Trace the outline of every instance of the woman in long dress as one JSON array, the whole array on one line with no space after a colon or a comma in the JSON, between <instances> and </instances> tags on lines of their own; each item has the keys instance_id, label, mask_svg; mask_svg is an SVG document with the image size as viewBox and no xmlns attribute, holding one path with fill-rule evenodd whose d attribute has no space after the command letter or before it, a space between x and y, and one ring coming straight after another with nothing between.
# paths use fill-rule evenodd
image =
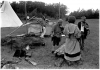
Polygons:
<instances>
[{"instance_id":1,"label":"woman in long dress","mask_svg":"<svg viewBox=\"0 0 100 70\"><path fill-rule=\"evenodd\" d=\"M65 28L64 29L64 34L66 35L66 39L64 44L55 51L56 56L62 56L60 57L64 56L62 57L69 62L70 65L71 62L75 62L81 59L80 45L78 39L79 37L80 39L81 33L81 32L76 24L74 24L75 22L75 17L73 16L69 16L68 20L69 24L66 24Z\"/></svg>"}]
</instances>

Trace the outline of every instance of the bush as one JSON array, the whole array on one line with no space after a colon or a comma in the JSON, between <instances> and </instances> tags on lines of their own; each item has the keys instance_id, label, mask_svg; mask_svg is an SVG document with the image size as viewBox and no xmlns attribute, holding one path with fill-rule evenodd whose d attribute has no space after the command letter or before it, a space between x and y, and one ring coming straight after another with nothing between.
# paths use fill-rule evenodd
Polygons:
<instances>
[{"instance_id":1,"label":"bush","mask_svg":"<svg viewBox=\"0 0 100 70\"><path fill-rule=\"evenodd\" d=\"M87 9L89 10L84 10L78 11L80 10L72 12L71 11L70 15L74 16L78 19L79 19L83 16L86 16L87 19L99 19L99 10L97 9L98 10Z\"/></svg>"}]
</instances>

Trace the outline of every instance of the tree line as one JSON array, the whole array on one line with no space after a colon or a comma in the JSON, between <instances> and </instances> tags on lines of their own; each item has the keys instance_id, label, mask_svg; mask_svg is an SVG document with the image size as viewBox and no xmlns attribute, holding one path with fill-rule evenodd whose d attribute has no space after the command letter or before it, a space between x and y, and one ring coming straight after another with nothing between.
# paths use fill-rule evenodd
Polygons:
<instances>
[{"instance_id":1,"label":"tree line","mask_svg":"<svg viewBox=\"0 0 100 70\"><path fill-rule=\"evenodd\" d=\"M34 1L36 2L28 1L26 1L26 11L28 16L30 17L34 16L39 17L44 17L48 18L48 17L57 19L58 17L59 19L59 7L60 5L60 16L61 18L65 17L66 13L67 13L67 9L66 5L62 4L58 5L60 4L59 3L47 4L43 2ZM11 5L12 7L19 17L20 18L22 19L25 18L25 1L19 1L19 2L18 4L15 0L15 2L12 2Z\"/></svg>"},{"instance_id":2,"label":"tree line","mask_svg":"<svg viewBox=\"0 0 100 70\"><path fill-rule=\"evenodd\" d=\"M96 10L90 9L86 10L82 9L83 10L78 10L70 13L70 15L72 15L76 17L78 19L79 19L83 16L86 16L87 19L99 19L99 10L97 8Z\"/></svg>"},{"instance_id":3,"label":"tree line","mask_svg":"<svg viewBox=\"0 0 100 70\"><path fill-rule=\"evenodd\" d=\"M84 9L80 10L80 9L76 11L72 12L68 15L66 17L67 12L68 14L68 9L66 5L62 4L59 5L59 3L47 4L43 2L33 1L35 2L31 1L26 1L26 8L27 16L32 17L33 16L40 17L53 18L58 19L59 17L59 6L60 8L60 18L64 18L68 19L68 16L72 15L76 17L78 19L79 19L83 16L86 16L87 19L98 19L99 17L99 10L98 9L96 10L91 9L85 10ZM19 3L18 3L15 1L11 3L11 5L15 12L16 12L20 19L26 19L25 14L25 1L19 1Z\"/></svg>"}]
</instances>

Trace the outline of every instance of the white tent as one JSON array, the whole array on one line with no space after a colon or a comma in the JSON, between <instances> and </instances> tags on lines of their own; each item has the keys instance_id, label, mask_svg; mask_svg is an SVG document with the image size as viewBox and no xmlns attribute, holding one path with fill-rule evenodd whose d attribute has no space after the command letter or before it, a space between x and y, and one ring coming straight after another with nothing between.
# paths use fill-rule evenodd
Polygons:
<instances>
[{"instance_id":1,"label":"white tent","mask_svg":"<svg viewBox=\"0 0 100 70\"><path fill-rule=\"evenodd\" d=\"M1 27L18 27L18 26L21 26L23 24L20 19L18 18L17 14L15 13L11 6L9 2L6 1L4 1L3 5L2 5L2 7L1 7ZM33 24L30 23L30 24L27 23L27 24L21 27L20 28L13 31L10 34L16 31L16 34L18 33L19 34L20 33L20 34L26 33L28 31L28 33L31 33L31 32L36 34L41 34L42 31L42 26L40 24L35 24L33 23ZM49 24L49 26L46 27L46 32L45 35L50 35L51 34L51 30L52 30L52 24ZM27 30L26 30L26 27L27 27ZM28 27L27 26L28 26Z\"/></svg>"},{"instance_id":2,"label":"white tent","mask_svg":"<svg viewBox=\"0 0 100 70\"><path fill-rule=\"evenodd\" d=\"M4 2L1 8L1 27L17 27L22 25L23 24L14 11L11 6L9 2L5 1Z\"/></svg>"}]
</instances>

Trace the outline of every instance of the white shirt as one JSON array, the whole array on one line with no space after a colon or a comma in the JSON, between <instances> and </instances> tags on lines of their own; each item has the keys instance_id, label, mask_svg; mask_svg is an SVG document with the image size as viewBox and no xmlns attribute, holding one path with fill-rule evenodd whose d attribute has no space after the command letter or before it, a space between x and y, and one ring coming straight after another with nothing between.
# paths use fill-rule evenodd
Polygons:
<instances>
[{"instance_id":1,"label":"white shirt","mask_svg":"<svg viewBox=\"0 0 100 70\"><path fill-rule=\"evenodd\" d=\"M81 22L81 31L84 32L84 27Z\"/></svg>"}]
</instances>

